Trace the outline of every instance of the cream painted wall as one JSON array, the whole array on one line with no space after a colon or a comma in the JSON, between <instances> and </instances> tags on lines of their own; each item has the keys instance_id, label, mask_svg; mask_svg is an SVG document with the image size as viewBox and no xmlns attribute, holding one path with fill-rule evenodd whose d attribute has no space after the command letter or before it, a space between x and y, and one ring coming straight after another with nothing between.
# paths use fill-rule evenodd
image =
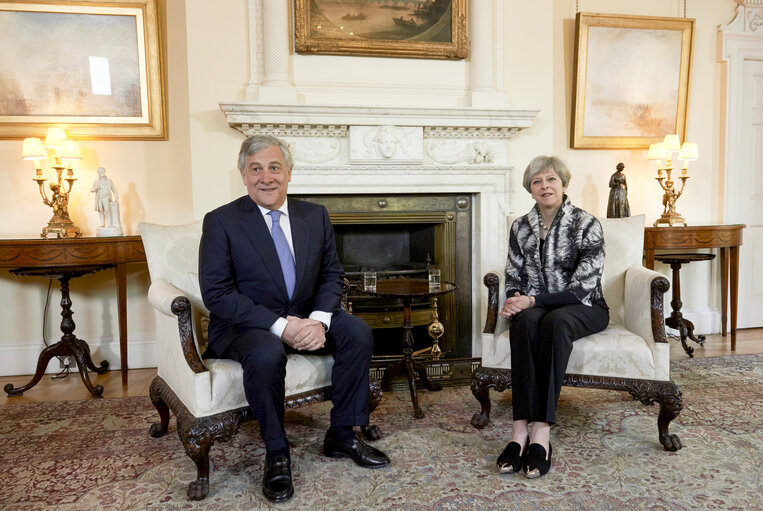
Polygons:
<instances>
[{"instance_id":1,"label":"cream painted wall","mask_svg":"<svg viewBox=\"0 0 763 511\"><path fill-rule=\"evenodd\" d=\"M222 101L242 101L249 76L249 36L247 0L228 0L221 2L186 2L188 36L188 57L189 121L191 148L191 167L193 174L193 209L195 218L200 219L208 211L245 193L240 175L236 167L236 159L243 135L229 127L218 105Z\"/></svg>"},{"instance_id":2,"label":"cream painted wall","mask_svg":"<svg viewBox=\"0 0 763 511\"><path fill-rule=\"evenodd\" d=\"M89 190L99 166L104 166L119 192L122 226L126 234L137 234L137 224L143 220L169 224L188 222L192 218L187 56L185 14L179 2L171 2L167 14L164 1L159 1L167 76L165 89L168 100L169 138L165 141L80 141L83 158L75 167L76 182L70 203L70 215L86 236L94 236L98 219ZM42 347L42 326L48 281L40 278L20 278L0 270L0 322L4 327L0 333L0 375L29 374L34 372L38 355ZM42 204L36 185L32 180L34 173L31 163L20 159L21 140L1 140L0 145L0 167L4 184L0 191L1 217L0 238L36 238L51 216L50 208ZM98 362L105 358L114 367L119 368L118 324L113 269L76 279L70 284L77 336L88 341ZM128 311L130 347L128 360L131 367L151 366L155 359L155 331L153 310L145 299L150 279L145 264L128 264L127 279ZM47 315L46 338L52 343L60 338L60 293L54 285ZM59 369L55 360L49 366L51 371Z\"/></svg>"},{"instance_id":3,"label":"cream painted wall","mask_svg":"<svg viewBox=\"0 0 763 511\"><path fill-rule=\"evenodd\" d=\"M234 161L243 135L228 127L218 102L244 101L250 74L248 0L227 0L219 2L166 2L161 2L166 50L170 130L168 141L82 142L85 158L78 167L81 178L73 199L72 214L77 223L92 235L96 219L88 190L98 165L103 165L119 189L123 223L128 233L134 234L140 221L174 224L202 218L206 212L244 193ZM645 151L570 150L569 139L575 0L505 0L504 5L504 82L507 107L542 109L532 128L523 131L510 141L509 160L516 168L514 211L521 214L531 207L531 199L521 187L521 172L533 156L544 153L558 154L570 164L574 177L568 192L573 202L600 216L605 213L609 177L619 161L625 162L633 214L645 213L649 224L659 215L661 196ZM350 57L297 56L292 57L292 75L304 101L335 103L342 92L332 95L323 94L324 84L344 84L349 89L368 89L368 104L396 104L396 99L409 105L431 101L435 91L428 89L428 83L439 83L438 93L446 107L462 103L457 94L469 85L466 63ZM715 29L733 19L734 0L691 0L687 16L697 18L688 120L688 137L700 144L700 160L691 166L692 177L678 207L693 224L723 221L720 188L723 178L720 154L720 65L715 62ZM46 281L23 280L0 272L0 320L5 327L0 338L0 374L32 373L41 344L39 335ZM39 202L30 164L20 160L21 141L0 141L0 167L5 178L0 200L4 220L0 228L0 238L35 237L50 215L48 209ZM104 273L83 278L84 285L73 294L77 333L96 346L98 354L118 366L116 308L111 274ZM144 297L149 283L145 265L132 265L128 274L130 365L136 367L151 356L154 338L153 314ZM716 282L718 263L690 265L683 287L687 297L684 311L695 311L695 316L712 318L720 299ZM663 16L682 16L683 1L577 0L582 11ZM58 339L58 295L54 293L48 321L48 338ZM395 99L396 89L418 90L414 95ZM720 331L709 319L708 328Z\"/></svg>"}]
</instances>

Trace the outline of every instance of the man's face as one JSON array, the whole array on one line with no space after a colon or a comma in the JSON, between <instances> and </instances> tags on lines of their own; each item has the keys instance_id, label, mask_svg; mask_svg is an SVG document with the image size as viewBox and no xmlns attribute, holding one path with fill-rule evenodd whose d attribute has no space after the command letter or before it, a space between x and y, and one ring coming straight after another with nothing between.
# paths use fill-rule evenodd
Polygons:
<instances>
[{"instance_id":1,"label":"man's face","mask_svg":"<svg viewBox=\"0 0 763 511\"><path fill-rule=\"evenodd\" d=\"M286 200L288 185L291 178L291 169L287 167L281 149L277 146L269 146L259 152L246 156L242 177L248 193L254 202L267 209L274 210L279 208Z\"/></svg>"}]
</instances>

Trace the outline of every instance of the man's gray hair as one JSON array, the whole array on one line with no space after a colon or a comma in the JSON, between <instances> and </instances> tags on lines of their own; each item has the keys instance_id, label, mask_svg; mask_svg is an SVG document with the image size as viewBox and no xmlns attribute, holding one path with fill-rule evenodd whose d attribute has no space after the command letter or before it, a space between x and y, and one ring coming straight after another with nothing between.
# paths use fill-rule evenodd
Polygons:
<instances>
[{"instance_id":1,"label":"man's gray hair","mask_svg":"<svg viewBox=\"0 0 763 511\"><path fill-rule=\"evenodd\" d=\"M243 175L246 157L261 151L272 146L276 146L281 149L286 166L291 170L293 166L293 158L289 149L285 142L275 137L268 135L255 135L246 138L242 143L238 157L238 168Z\"/></svg>"},{"instance_id":2,"label":"man's gray hair","mask_svg":"<svg viewBox=\"0 0 763 511\"><path fill-rule=\"evenodd\" d=\"M532 193L530 184L535 175L550 168L558 175L561 180L564 187L567 187L571 178L571 174L566 164L560 158L553 156L540 155L532 159L525 171L523 177L523 186L528 192Z\"/></svg>"}]
</instances>

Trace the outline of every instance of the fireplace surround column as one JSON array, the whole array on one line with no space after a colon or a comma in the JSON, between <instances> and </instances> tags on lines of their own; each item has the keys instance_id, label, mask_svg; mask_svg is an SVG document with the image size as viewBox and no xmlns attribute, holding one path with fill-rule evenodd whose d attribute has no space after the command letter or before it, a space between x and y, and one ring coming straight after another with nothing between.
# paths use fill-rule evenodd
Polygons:
<instances>
[{"instance_id":1,"label":"fireplace surround column","mask_svg":"<svg viewBox=\"0 0 763 511\"><path fill-rule=\"evenodd\" d=\"M469 104L473 107L485 108L505 106L505 94L499 90L499 84L502 79L502 57L500 46L495 42L502 41L503 25L502 21L503 11L501 0L470 1L470 27L469 34L471 46L469 69L470 77Z\"/></svg>"},{"instance_id":2,"label":"fireplace surround column","mask_svg":"<svg viewBox=\"0 0 763 511\"><path fill-rule=\"evenodd\" d=\"M289 53L290 45L291 23L289 18L290 6L290 0L262 0L250 2L250 8L257 9L260 4L262 8L262 16L263 72L262 83L259 89L259 100L264 103L276 104L283 103L297 103L297 91L291 80L290 71L290 57Z\"/></svg>"}]
</instances>

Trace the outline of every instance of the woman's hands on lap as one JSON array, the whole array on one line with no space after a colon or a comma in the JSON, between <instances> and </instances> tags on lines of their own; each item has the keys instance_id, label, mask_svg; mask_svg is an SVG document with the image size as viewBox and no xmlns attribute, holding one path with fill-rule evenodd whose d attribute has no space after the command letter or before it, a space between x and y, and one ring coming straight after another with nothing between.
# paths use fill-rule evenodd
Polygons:
<instances>
[{"instance_id":1,"label":"woman's hands on lap","mask_svg":"<svg viewBox=\"0 0 763 511\"><path fill-rule=\"evenodd\" d=\"M506 299L499 313L502 318L509 318L530 307L534 306L535 301L533 296L522 295L518 292L515 292L514 296Z\"/></svg>"}]
</instances>

